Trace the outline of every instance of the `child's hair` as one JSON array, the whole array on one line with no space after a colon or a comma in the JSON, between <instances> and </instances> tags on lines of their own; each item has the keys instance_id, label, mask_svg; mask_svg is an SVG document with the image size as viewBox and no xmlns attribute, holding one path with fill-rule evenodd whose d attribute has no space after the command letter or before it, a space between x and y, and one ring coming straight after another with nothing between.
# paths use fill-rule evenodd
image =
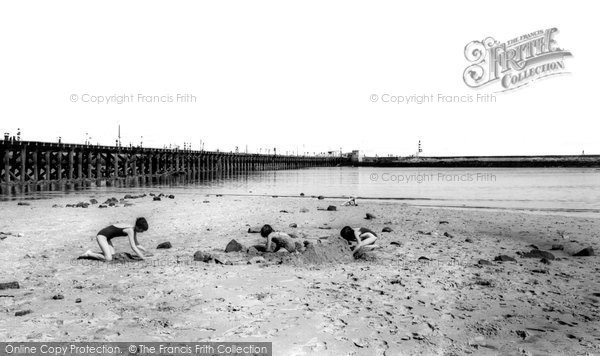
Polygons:
<instances>
[{"instance_id":1,"label":"child's hair","mask_svg":"<svg viewBox=\"0 0 600 356\"><path fill-rule=\"evenodd\" d=\"M262 237L267 237L274 231L273 229L270 225L266 224L261 228L261 229L260 233Z\"/></svg>"},{"instance_id":2,"label":"child's hair","mask_svg":"<svg viewBox=\"0 0 600 356\"><path fill-rule=\"evenodd\" d=\"M345 226L341 231L340 233L341 237L347 240L354 240L355 238L355 234L354 229L353 229L349 226Z\"/></svg>"},{"instance_id":3,"label":"child's hair","mask_svg":"<svg viewBox=\"0 0 600 356\"><path fill-rule=\"evenodd\" d=\"M136 219L135 223L135 227L137 231L142 232L147 231L149 227L148 224L147 220L143 217L140 217Z\"/></svg>"}]
</instances>

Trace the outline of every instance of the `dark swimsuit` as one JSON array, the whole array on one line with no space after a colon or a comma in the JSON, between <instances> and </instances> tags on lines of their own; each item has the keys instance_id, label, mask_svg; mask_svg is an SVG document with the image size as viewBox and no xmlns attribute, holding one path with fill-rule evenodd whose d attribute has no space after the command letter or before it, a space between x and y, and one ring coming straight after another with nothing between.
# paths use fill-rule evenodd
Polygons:
<instances>
[{"instance_id":1,"label":"dark swimsuit","mask_svg":"<svg viewBox=\"0 0 600 356\"><path fill-rule=\"evenodd\" d=\"M365 233L370 233L377 237L377 234L371 230L367 228L361 227L359 230L359 231L361 235Z\"/></svg>"},{"instance_id":2,"label":"dark swimsuit","mask_svg":"<svg viewBox=\"0 0 600 356\"><path fill-rule=\"evenodd\" d=\"M109 225L111 226L106 227L99 231L97 235L101 235L106 237L108 241L112 239L112 238L121 236L125 236L129 235L123 230L126 228L119 228L113 225Z\"/></svg>"}]
</instances>

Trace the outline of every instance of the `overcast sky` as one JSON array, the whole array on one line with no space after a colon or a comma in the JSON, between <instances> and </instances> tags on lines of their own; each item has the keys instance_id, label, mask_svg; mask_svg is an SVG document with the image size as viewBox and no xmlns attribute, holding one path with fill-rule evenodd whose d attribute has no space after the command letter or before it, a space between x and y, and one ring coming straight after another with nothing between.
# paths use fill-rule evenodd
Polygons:
<instances>
[{"instance_id":1,"label":"overcast sky","mask_svg":"<svg viewBox=\"0 0 600 356\"><path fill-rule=\"evenodd\" d=\"M197 149L203 139L206 149L239 150L277 147L277 152L315 152L359 149L368 155L413 154L421 138L424 155L487 155L600 153L597 85L600 81L597 15L593 3L546 1L463 2L437 1L420 2L350 1L225 1L197 2L111 1L83 2L13 1L0 4L0 130L14 134L20 127L23 139L53 141L62 136L63 142L83 142L87 132L94 143L113 144L120 123L123 143L139 143L143 135L144 146L191 143ZM550 26L558 28L556 43L574 54L564 62L570 74L545 79L519 90L497 95L495 103L452 103L396 104L370 101L371 95L475 95L482 92L468 88L461 77L468 64L462 51L468 42L491 36L502 42ZM134 101L122 104L82 102L96 96L133 95ZM172 96L174 102L140 103L139 96ZM176 103L177 94L194 94L196 102Z\"/></svg>"}]
</instances>

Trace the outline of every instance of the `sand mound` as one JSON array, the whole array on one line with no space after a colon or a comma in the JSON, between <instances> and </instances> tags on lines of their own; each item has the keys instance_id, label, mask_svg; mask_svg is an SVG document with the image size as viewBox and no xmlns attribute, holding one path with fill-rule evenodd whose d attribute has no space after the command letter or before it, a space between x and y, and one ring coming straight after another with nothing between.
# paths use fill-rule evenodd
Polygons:
<instances>
[{"instance_id":1,"label":"sand mound","mask_svg":"<svg viewBox=\"0 0 600 356\"><path fill-rule=\"evenodd\" d=\"M336 236L327 239L317 240L308 244L305 251L297 255L292 256L291 262L297 264L318 264L331 263L352 262L354 259L350 247L346 240Z\"/></svg>"}]
</instances>

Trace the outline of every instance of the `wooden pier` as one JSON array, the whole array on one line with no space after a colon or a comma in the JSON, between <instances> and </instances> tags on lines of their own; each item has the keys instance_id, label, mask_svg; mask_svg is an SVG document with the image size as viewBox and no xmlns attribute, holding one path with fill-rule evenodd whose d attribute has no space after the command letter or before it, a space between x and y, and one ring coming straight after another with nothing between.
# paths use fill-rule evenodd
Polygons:
<instances>
[{"instance_id":1,"label":"wooden pier","mask_svg":"<svg viewBox=\"0 0 600 356\"><path fill-rule=\"evenodd\" d=\"M182 177L191 181L258 171L308 168L313 167L332 167L347 162L344 158L334 157L274 155L167 149L86 145L10 140L0 140L0 154L2 154L2 165L0 171L0 194L12 194L48 190L60 190L65 187L108 186L115 186L135 184L161 183L171 178Z\"/></svg>"}]
</instances>

